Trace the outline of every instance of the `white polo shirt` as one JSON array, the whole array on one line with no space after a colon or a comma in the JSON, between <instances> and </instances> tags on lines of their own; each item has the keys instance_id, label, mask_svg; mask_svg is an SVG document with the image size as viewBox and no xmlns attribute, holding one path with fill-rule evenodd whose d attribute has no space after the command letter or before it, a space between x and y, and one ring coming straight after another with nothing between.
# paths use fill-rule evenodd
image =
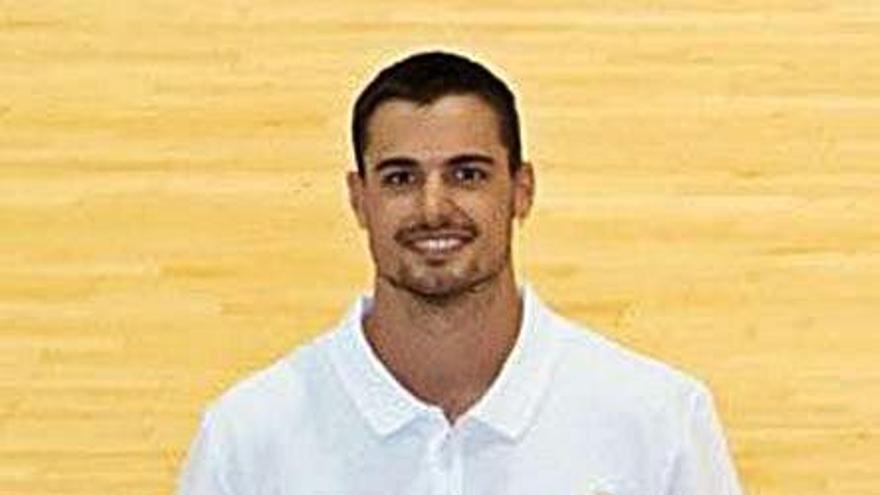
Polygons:
<instances>
[{"instance_id":1,"label":"white polo shirt","mask_svg":"<svg viewBox=\"0 0 880 495\"><path fill-rule=\"evenodd\" d=\"M339 326L233 387L207 408L180 477L180 495L737 495L741 492L709 391L700 382L656 361L634 353L588 329L569 322L543 305L528 285L522 285L523 317L517 340L500 373L485 395L450 426L439 407L422 402L400 385L372 351L360 323L373 302L367 295L358 299Z\"/></svg>"}]
</instances>

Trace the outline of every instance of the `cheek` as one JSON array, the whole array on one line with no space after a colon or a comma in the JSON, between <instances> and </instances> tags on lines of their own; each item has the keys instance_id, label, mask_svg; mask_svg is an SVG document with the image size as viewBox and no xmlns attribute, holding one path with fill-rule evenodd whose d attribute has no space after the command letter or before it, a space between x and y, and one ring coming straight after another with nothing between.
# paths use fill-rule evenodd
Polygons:
<instances>
[{"instance_id":1,"label":"cheek","mask_svg":"<svg viewBox=\"0 0 880 495\"><path fill-rule=\"evenodd\" d=\"M392 238L400 226L399 212L402 211L400 205L396 205L392 202L387 202L372 208L368 217L370 236L379 242L386 242Z\"/></svg>"},{"instance_id":2,"label":"cheek","mask_svg":"<svg viewBox=\"0 0 880 495\"><path fill-rule=\"evenodd\" d=\"M497 199L493 202L484 204L479 210L479 217L475 218L477 222L483 229L486 236L492 238L494 242L503 242L506 234L509 229L512 209L508 202L499 202Z\"/></svg>"}]
</instances>

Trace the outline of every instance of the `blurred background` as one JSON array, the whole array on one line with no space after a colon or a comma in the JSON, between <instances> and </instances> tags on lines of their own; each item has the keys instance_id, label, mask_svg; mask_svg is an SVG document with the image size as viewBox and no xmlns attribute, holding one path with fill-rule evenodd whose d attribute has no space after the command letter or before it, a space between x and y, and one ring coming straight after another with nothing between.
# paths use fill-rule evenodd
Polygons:
<instances>
[{"instance_id":1,"label":"blurred background","mask_svg":"<svg viewBox=\"0 0 880 495\"><path fill-rule=\"evenodd\" d=\"M512 85L520 100L527 153L537 170L538 196L533 214L516 236L519 272L554 308L608 336L705 379L713 389L743 483L752 495L862 495L880 490L880 334L880 227L880 2L873 0L751 0L337 1L228 0L211 2L66 0L48 1L0 0L0 494L170 494L203 406L225 388L333 326L358 293L370 289L371 269L365 241L346 205L343 172L353 167L348 131L350 107L358 90L381 67L417 49L440 48L461 52L489 65Z\"/></svg>"}]
</instances>

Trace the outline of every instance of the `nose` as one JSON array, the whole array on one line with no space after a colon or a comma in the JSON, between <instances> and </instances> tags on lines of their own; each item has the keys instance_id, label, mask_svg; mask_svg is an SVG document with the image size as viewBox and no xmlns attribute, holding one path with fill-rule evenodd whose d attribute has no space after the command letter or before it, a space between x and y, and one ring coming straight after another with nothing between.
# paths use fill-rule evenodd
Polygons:
<instances>
[{"instance_id":1,"label":"nose","mask_svg":"<svg viewBox=\"0 0 880 495\"><path fill-rule=\"evenodd\" d=\"M429 227L438 227L447 222L449 218L451 204L450 191L448 191L440 173L433 173L428 175L423 185L420 197L420 203L423 220Z\"/></svg>"}]
</instances>

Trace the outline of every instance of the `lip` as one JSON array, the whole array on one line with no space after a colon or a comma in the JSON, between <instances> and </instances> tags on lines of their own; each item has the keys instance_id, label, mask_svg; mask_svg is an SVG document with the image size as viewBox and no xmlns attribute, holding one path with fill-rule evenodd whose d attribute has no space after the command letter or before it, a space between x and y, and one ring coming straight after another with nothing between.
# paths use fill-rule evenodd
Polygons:
<instances>
[{"instance_id":1,"label":"lip","mask_svg":"<svg viewBox=\"0 0 880 495\"><path fill-rule=\"evenodd\" d=\"M415 233L402 239L401 242L405 247L422 255L433 257L442 257L450 255L459 251L471 243L474 237L470 232L455 230L457 231L445 231L423 232Z\"/></svg>"}]
</instances>

